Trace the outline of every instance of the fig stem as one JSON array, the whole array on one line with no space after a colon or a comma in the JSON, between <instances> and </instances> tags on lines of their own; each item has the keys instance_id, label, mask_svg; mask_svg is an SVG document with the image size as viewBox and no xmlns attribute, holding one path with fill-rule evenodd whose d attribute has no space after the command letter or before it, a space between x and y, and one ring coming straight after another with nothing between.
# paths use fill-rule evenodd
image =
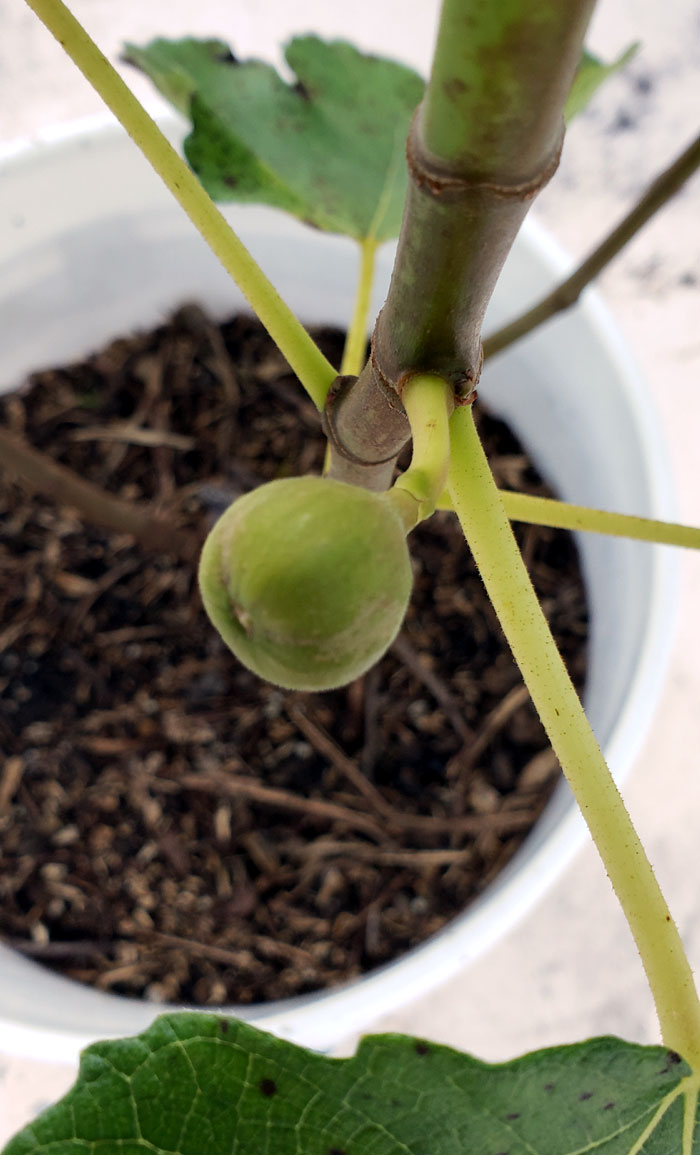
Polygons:
<instances>
[{"instance_id":1,"label":"fig stem","mask_svg":"<svg viewBox=\"0 0 700 1155\"><path fill-rule=\"evenodd\" d=\"M466 538L515 659L595 843L636 942L656 1006L664 1043L684 1056L694 1067L700 1064L700 1004L683 945L645 851L596 740L555 643L532 586L476 430L470 408L460 406L451 419L451 462L448 488Z\"/></svg>"},{"instance_id":2,"label":"fig stem","mask_svg":"<svg viewBox=\"0 0 700 1155\"><path fill-rule=\"evenodd\" d=\"M410 466L395 482L394 489L408 492L418 503L419 521L429 517L435 510L438 500L446 485L450 456L449 418L454 404L452 387L444 378L435 374L417 374L410 377L402 390L401 397L411 429L413 451Z\"/></svg>"},{"instance_id":3,"label":"fig stem","mask_svg":"<svg viewBox=\"0 0 700 1155\"><path fill-rule=\"evenodd\" d=\"M550 498L501 490L501 498L509 520L574 531L584 531L685 548L700 549L700 528L677 523L595 509ZM443 491L437 503L437 509L454 512L454 507L447 491Z\"/></svg>"},{"instance_id":4,"label":"fig stem","mask_svg":"<svg viewBox=\"0 0 700 1155\"><path fill-rule=\"evenodd\" d=\"M574 272L524 313L488 336L484 342L484 355L486 359L501 352L548 320L575 304L587 286L596 278L630 241L700 167L700 134L691 143L653 182L627 214L577 268Z\"/></svg>"},{"instance_id":5,"label":"fig stem","mask_svg":"<svg viewBox=\"0 0 700 1155\"><path fill-rule=\"evenodd\" d=\"M351 322L347 334L341 365L340 374L344 376L358 376L365 364L368 335L368 323L376 253L378 246L377 240L372 237L367 237L360 242L360 267Z\"/></svg>"}]
</instances>

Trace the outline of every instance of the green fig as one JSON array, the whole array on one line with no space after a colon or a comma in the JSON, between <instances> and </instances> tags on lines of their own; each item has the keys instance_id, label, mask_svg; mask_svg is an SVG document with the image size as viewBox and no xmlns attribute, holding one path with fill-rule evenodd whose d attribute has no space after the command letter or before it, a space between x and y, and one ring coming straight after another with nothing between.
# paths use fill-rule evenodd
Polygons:
<instances>
[{"instance_id":1,"label":"green fig","mask_svg":"<svg viewBox=\"0 0 700 1155\"><path fill-rule=\"evenodd\" d=\"M412 573L404 526L395 506L387 496L329 479L302 477L269 482L237 499L215 524L203 548L199 572L201 594L209 617L237 658L263 679L288 689L320 691L346 684L362 674L380 658L398 633L410 596Z\"/></svg>"}]
</instances>

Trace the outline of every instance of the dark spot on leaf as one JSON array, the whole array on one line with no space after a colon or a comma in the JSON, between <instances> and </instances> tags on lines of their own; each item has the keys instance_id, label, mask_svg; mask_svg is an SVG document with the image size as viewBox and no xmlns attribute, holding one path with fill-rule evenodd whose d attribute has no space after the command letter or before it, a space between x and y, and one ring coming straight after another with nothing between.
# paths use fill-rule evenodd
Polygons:
<instances>
[{"instance_id":1,"label":"dark spot on leaf","mask_svg":"<svg viewBox=\"0 0 700 1155\"><path fill-rule=\"evenodd\" d=\"M223 175L223 182L227 187L232 188L236 188L239 182L238 178L230 174Z\"/></svg>"},{"instance_id":2,"label":"dark spot on leaf","mask_svg":"<svg viewBox=\"0 0 700 1155\"><path fill-rule=\"evenodd\" d=\"M212 53L212 60L224 64L237 65L239 62L229 47L221 46L214 46Z\"/></svg>"},{"instance_id":3,"label":"dark spot on leaf","mask_svg":"<svg viewBox=\"0 0 700 1155\"><path fill-rule=\"evenodd\" d=\"M219 1025L222 1033L226 1033L229 1028L229 1022L225 1019L219 1020Z\"/></svg>"},{"instance_id":4,"label":"dark spot on leaf","mask_svg":"<svg viewBox=\"0 0 700 1155\"><path fill-rule=\"evenodd\" d=\"M681 1056L677 1053L673 1051L667 1051L666 1064L660 1073L665 1074L669 1072L673 1067L681 1063Z\"/></svg>"},{"instance_id":5,"label":"dark spot on leaf","mask_svg":"<svg viewBox=\"0 0 700 1155\"><path fill-rule=\"evenodd\" d=\"M391 1102L391 1106L395 1108L398 1108L402 1106L401 1102L397 1099L392 1099Z\"/></svg>"},{"instance_id":6,"label":"dark spot on leaf","mask_svg":"<svg viewBox=\"0 0 700 1155\"><path fill-rule=\"evenodd\" d=\"M544 1086L544 1090L547 1092L552 1092L556 1086L552 1083L546 1083Z\"/></svg>"},{"instance_id":7,"label":"dark spot on leaf","mask_svg":"<svg viewBox=\"0 0 700 1155\"><path fill-rule=\"evenodd\" d=\"M418 1041L415 1045L415 1052L420 1056L424 1056L429 1053L430 1049L427 1043L423 1041Z\"/></svg>"},{"instance_id":8,"label":"dark spot on leaf","mask_svg":"<svg viewBox=\"0 0 700 1155\"><path fill-rule=\"evenodd\" d=\"M346 1151L339 1148L333 1147L328 1149L327 1155L347 1155Z\"/></svg>"},{"instance_id":9,"label":"dark spot on leaf","mask_svg":"<svg viewBox=\"0 0 700 1155\"><path fill-rule=\"evenodd\" d=\"M607 1111L612 1109L616 1106L614 1101L609 1101L604 1105L603 1110Z\"/></svg>"},{"instance_id":10,"label":"dark spot on leaf","mask_svg":"<svg viewBox=\"0 0 700 1155\"><path fill-rule=\"evenodd\" d=\"M267 1097L271 1097L277 1094L277 1086L274 1080L267 1078L260 1080L259 1087L262 1094Z\"/></svg>"},{"instance_id":11,"label":"dark spot on leaf","mask_svg":"<svg viewBox=\"0 0 700 1155\"><path fill-rule=\"evenodd\" d=\"M516 1120L520 1118L520 1112L511 1112L505 1116L507 1121L512 1121Z\"/></svg>"},{"instance_id":12,"label":"dark spot on leaf","mask_svg":"<svg viewBox=\"0 0 700 1155\"><path fill-rule=\"evenodd\" d=\"M301 99L307 103L311 101L311 94L308 88L301 81L297 81L297 83L293 86L293 90Z\"/></svg>"},{"instance_id":13,"label":"dark spot on leaf","mask_svg":"<svg viewBox=\"0 0 700 1155\"><path fill-rule=\"evenodd\" d=\"M593 1096L593 1092L589 1091L583 1091L579 1096L579 1101L585 1101L591 1099Z\"/></svg>"}]
</instances>

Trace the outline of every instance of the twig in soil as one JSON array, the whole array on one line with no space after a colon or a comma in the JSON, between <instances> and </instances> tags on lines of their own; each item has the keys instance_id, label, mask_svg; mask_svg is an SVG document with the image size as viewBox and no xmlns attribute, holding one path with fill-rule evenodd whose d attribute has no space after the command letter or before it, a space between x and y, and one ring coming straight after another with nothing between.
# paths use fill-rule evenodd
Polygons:
<instances>
[{"instance_id":1,"label":"twig in soil","mask_svg":"<svg viewBox=\"0 0 700 1155\"><path fill-rule=\"evenodd\" d=\"M451 761L451 765L448 769L448 777L456 772L458 790L463 790L467 776L474 767L478 759L516 710L529 700L529 692L523 683L512 688L506 695L489 713L470 744L466 745Z\"/></svg>"},{"instance_id":2,"label":"twig in soil","mask_svg":"<svg viewBox=\"0 0 700 1155\"><path fill-rule=\"evenodd\" d=\"M473 732L464 719L455 699L442 679L422 661L418 652L412 645L404 634L400 634L391 646L392 651L408 668L411 672L429 691L443 710L453 728L465 743L473 741L474 736Z\"/></svg>"},{"instance_id":3,"label":"twig in soil","mask_svg":"<svg viewBox=\"0 0 700 1155\"><path fill-rule=\"evenodd\" d=\"M381 917L383 909L387 906L394 894L403 888L406 878L404 872L399 872L389 879L378 895L359 912L357 918L360 925L363 921L365 925L364 939L365 943L365 949L370 957L378 957L381 949L382 922Z\"/></svg>"},{"instance_id":4,"label":"twig in soil","mask_svg":"<svg viewBox=\"0 0 700 1155\"><path fill-rule=\"evenodd\" d=\"M245 969L250 967L252 959L249 949L237 950L192 940L184 937L160 932L149 932L148 941L156 943L182 951L188 954L208 958L211 962L216 962L239 969Z\"/></svg>"},{"instance_id":5,"label":"twig in soil","mask_svg":"<svg viewBox=\"0 0 700 1155\"><path fill-rule=\"evenodd\" d=\"M336 744L331 737L297 705L287 711L290 718L315 749L329 760L332 764L363 796L374 810L383 815L391 813L393 808L383 797L377 788L370 782L354 763Z\"/></svg>"},{"instance_id":6,"label":"twig in soil","mask_svg":"<svg viewBox=\"0 0 700 1155\"><path fill-rule=\"evenodd\" d=\"M373 778L376 761L379 754L381 738L379 720L380 697L378 691L380 676L378 664L370 670L363 678L363 689L364 741L360 756L360 768L368 780Z\"/></svg>"},{"instance_id":7,"label":"twig in soil","mask_svg":"<svg viewBox=\"0 0 700 1155\"><path fill-rule=\"evenodd\" d=\"M532 810L503 810L488 814L475 814L450 817L404 814L393 809L387 819L409 833L457 835L461 834L477 837L482 834L489 833L500 836L526 829L533 824L534 819Z\"/></svg>"},{"instance_id":8,"label":"twig in soil","mask_svg":"<svg viewBox=\"0 0 700 1155\"><path fill-rule=\"evenodd\" d=\"M6 759L0 775L0 817L8 810L22 779L25 767L25 763L23 758L17 756Z\"/></svg>"},{"instance_id":9,"label":"twig in soil","mask_svg":"<svg viewBox=\"0 0 700 1155\"><path fill-rule=\"evenodd\" d=\"M555 774L561 772L558 760L552 749L548 747L534 755L524 767L519 776L519 785L522 790L537 790Z\"/></svg>"},{"instance_id":10,"label":"twig in soil","mask_svg":"<svg viewBox=\"0 0 700 1155\"><path fill-rule=\"evenodd\" d=\"M103 971L97 974L94 980L94 985L99 989L107 989L119 983L128 982L132 980L141 980L144 976L144 961L140 960L132 963L120 964L109 970Z\"/></svg>"},{"instance_id":11,"label":"twig in soil","mask_svg":"<svg viewBox=\"0 0 700 1155\"><path fill-rule=\"evenodd\" d=\"M255 934L251 942L263 957L276 958L297 965L307 966L313 962L312 956L308 951L285 942L266 936Z\"/></svg>"},{"instance_id":12,"label":"twig in soil","mask_svg":"<svg viewBox=\"0 0 700 1155\"><path fill-rule=\"evenodd\" d=\"M364 831L381 842L386 842L387 823L408 833L415 832L438 834L465 834L477 836L484 833L506 834L525 829L533 823L532 810L505 810L489 814L448 817L425 815L405 814L388 805L383 815L383 826L367 815L348 807L313 798L306 798L287 790L264 786L257 781L234 773L222 775L186 774L176 780L171 780L155 777L149 780L152 788L170 793L188 789L245 798L260 804L295 811L316 822L341 822L351 828ZM222 766L223 771L238 769L239 762Z\"/></svg>"},{"instance_id":13,"label":"twig in soil","mask_svg":"<svg viewBox=\"0 0 700 1155\"><path fill-rule=\"evenodd\" d=\"M292 858L305 859L332 857L348 857L354 860L361 860L383 865L394 865L408 867L417 871L456 864L467 860L472 854L471 847L460 849L389 849L374 846L365 842L327 838L319 838L311 844L285 844L279 848Z\"/></svg>"},{"instance_id":14,"label":"twig in soil","mask_svg":"<svg viewBox=\"0 0 700 1155\"><path fill-rule=\"evenodd\" d=\"M140 427L130 422L115 422L108 426L100 425L80 428L71 432L70 439L77 442L94 441L115 441L147 447L165 447L182 451L192 450L196 445L195 439L166 430Z\"/></svg>"},{"instance_id":15,"label":"twig in soil","mask_svg":"<svg viewBox=\"0 0 700 1155\"><path fill-rule=\"evenodd\" d=\"M39 493L57 503L75 508L88 520L100 526L131 535L147 548L170 553L187 562L192 562L198 552L200 543L196 535L184 531L144 503L125 500L108 493L6 431L0 427L0 459L4 467L31 493Z\"/></svg>"},{"instance_id":16,"label":"twig in soil","mask_svg":"<svg viewBox=\"0 0 700 1155\"><path fill-rule=\"evenodd\" d=\"M240 401L240 389L220 328L197 303L186 303L173 316L173 322L180 322L195 336L204 335L211 349L219 379L223 386L224 397L228 408L237 411Z\"/></svg>"},{"instance_id":17,"label":"twig in soil","mask_svg":"<svg viewBox=\"0 0 700 1155\"><path fill-rule=\"evenodd\" d=\"M340 822L354 829L361 830L381 841L386 836L383 828L368 815L340 805L313 798L305 798L287 790L265 786L253 779L241 776L235 773L227 774L223 773L219 775L186 774L174 781L155 777L150 781L154 790L163 789L170 793L179 790L193 790L236 797L243 797L257 803L303 814L312 821L325 823ZM222 771L237 769L237 765L223 764Z\"/></svg>"},{"instance_id":18,"label":"twig in soil","mask_svg":"<svg viewBox=\"0 0 700 1155\"><path fill-rule=\"evenodd\" d=\"M244 936L244 946L239 950L233 949L189 939L185 937L161 932L150 932L148 936L149 942L157 942L210 960L238 968L249 968L253 960L252 951L263 957L274 958L297 965L308 965L314 961L308 950L256 933Z\"/></svg>"},{"instance_id":19,"label":"twig in soil","mask_svg":"<svg viewBox=\"0 0 700 1155\"><path fill-rule=\"evenodd\" d=\"M3 937L0 941L6 946L27 956L48 960L62 960L76 958L93 958L97 956L104 958L115 948L115 941L87 940L37 942L31 939L25 939L9 937Z\"/></svg>"},{"instance_id":20,"label":"twig in soil","mask_svg":"<svg viewBox=\"0 0 700 1155\"><path fill-rule=\"evenodd\" d=\"M70 625L73 630L77 629L98 598L102 596L115 584L128 574L135 572L141 568L141 559L128 556L118 564L112 565L102 577L93 584L93 588L80 602L76 608L71 614Z\"/></svg>"}]
</instances>

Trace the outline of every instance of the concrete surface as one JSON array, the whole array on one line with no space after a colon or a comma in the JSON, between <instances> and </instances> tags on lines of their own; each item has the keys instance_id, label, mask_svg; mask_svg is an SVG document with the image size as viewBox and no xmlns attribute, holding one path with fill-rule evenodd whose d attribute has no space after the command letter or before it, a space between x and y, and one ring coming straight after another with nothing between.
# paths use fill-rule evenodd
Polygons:
<instances>
[{"instance_id":1,"label":"concrete surface","mask_svg":"<svg viewBox=\"0 0 700 1155\"><path fill-rule=\"evenodd\" d=\"M428 1035L494 1060L534 1047L610 1031L641 1042L658 1040L651 1000L625 925L593 849L588 847L530 918L460 978L375 1027ZM537 203L536 214L574 255L583 256L632 202L652 176L672 159L697 131L697 67L700 62L700 15L694 0L604 0L592 26L589 44L608 57L637 39L643 46L624 76L611 82L583 120L571 130L559 175ZM697 442L700 429L700 178L696 178L603 276L600 286L636 356L652 379L659 415L670 449L683 519L700 525ZM680 621L664 697L625 794L651 856L696 968L700 965L700 890L697 879L700 856L700 661L700 557L683 556ZM274 56L280 38L313 27L325 35L343 35L373 49L385 39L394 53L426 71L437 8L435 0L408 8L397 0L357 0L350 6L300 0L203 0L192 6L184 0L120 0L75 0L75 10L112 60L125 39L141 40L157 34L220 34L230 38L239 54ZM21 0L0 0L0 142L100 110L98 101ZM4 1140L39 1108L63 1091L73 1074L65 1069L3 1056L0 1038L0 1140Z\"/></svg>"}]
</instances>

